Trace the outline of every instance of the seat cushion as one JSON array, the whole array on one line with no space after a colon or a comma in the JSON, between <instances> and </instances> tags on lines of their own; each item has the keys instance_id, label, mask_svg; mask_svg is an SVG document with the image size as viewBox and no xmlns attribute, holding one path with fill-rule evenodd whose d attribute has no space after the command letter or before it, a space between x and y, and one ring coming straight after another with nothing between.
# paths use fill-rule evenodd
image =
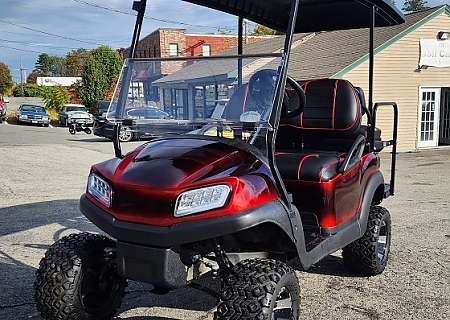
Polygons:
<instances>
[{"instance_id":1,"label":"seat cushion","mask_svg":"<svg viewBox=\"0 0 450 320\"><path fill-rule=\"evenodd\" d=\"M321 152L304 150L300 153L286 152L277 152L276 157L276 161L278 169L283 179L317 182L326 182L333 178L337 173L339 166L345 157L345 153L337 152Z\"/></svg>"}]
</instances>

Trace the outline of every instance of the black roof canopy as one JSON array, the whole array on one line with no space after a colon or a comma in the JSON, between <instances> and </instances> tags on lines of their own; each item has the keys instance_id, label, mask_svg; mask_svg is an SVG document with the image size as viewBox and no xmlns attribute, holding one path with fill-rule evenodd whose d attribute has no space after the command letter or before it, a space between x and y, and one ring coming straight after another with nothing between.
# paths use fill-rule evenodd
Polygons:
<instances>
[{"instance_id":1,"label":"black roof canopy","mask_svg":"<svg viewBox=\"0 0 450 320\"><path fill-rule=\"evenodd\" d=\"M340 30L366 28L370 27L371 8L373 4L377 8L375 18L375 26L379 27L396 25L404 22L404 16L390 1L380 0L300 0L297 22L295 28L295 33ZM196 4L245 18L252 21L282 32L286 32L288 25L288 19L292 1L290 0L182 0L184 1Z\"/></svg>"}]
</instances>

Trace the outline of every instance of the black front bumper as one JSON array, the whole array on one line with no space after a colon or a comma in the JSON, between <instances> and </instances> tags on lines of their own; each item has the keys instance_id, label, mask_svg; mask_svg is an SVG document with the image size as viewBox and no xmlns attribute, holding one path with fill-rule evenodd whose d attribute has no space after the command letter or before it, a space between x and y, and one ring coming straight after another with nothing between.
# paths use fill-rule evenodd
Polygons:
<instances>
[{"instance_id":1,"label":"black front bumper","mask_svg":"<svg viewBox=\"0 0 450 320\"><path fill-rule=\"evenodd\" d=\"M121 241L143 245L168 248L174 246L218 237L247 229L262 223L271 222L278 225L289 234L291 230L286 211L284 206L277 200L264 204L249 211L221 217L180 223L167 227L147 225L117 220L110 214L93 203L83 194L80 199L80 211L94 224L112 237Z\"/></svg>"},{"instance_id":2,"label":"black front bumper","mask_svg":"<svg viewBox=\"0 0 450 320\"><path fill-rule=\"evenodd\" d=\"M120 221L90 201L84 194L80 197L80 209L83 214L98 227L117 240L117 266L119 274L125 278L152 284L156 286L171 289L185 286L187 282L187 266L183 264L180 258L181 250L180 245L214 238L240 231L264 223L275 223L290 234L290 226L288 216L284 207L278 200L267 203L247 212L216 218L180 223L168 227L154 226Z\"/></svg>"}]
</instances>

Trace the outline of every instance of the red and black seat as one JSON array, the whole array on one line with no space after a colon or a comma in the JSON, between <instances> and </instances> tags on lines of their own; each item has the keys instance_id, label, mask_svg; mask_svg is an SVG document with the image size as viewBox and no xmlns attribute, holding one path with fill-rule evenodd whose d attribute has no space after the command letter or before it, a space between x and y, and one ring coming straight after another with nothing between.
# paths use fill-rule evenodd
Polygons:
<instances>
[{"instance_id":1,"label":"red and black seat","mask_svg":"<svg viewBox=\"0 0 450 320\"><path fill-rule=\"evenodd\" d=\"M306 82L303 86L306 96L306 104L298 116L291 118L281 118L277 135L276 148L276 162L281 175L285 179L318 182L324 182L333 178L336 174L344 172L360 159L364 146L365 129L361 125L362 110L361 101L355 88L350 82L340 79L319 79Z\"/></svg>"}]
</instances>

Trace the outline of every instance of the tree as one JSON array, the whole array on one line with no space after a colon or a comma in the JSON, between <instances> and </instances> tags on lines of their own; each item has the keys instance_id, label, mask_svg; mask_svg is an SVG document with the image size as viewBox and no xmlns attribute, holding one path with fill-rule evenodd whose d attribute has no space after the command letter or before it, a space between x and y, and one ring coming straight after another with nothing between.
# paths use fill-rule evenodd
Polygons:
<instances>
[{"instance_id":1,"label":"tree","mask_svg":"<svg viewBox=\"0 0 450 320\"><path fill-rule=\"evenodd\" d=\"M37 60L35 64L35 68L33 71L38 73L45 77L50 76L51 76L53 60L50 55L46 54L47 53L43 53L39 55Z\"/></svg>"},{"instance_id":2,"label":"tree","mask_svg":"<svg viewBox=\"0 0 450 320\"><path fill-rule=\"evenodd\" d=\"M38 79L36 78L41 76L38 72L34 71L30 73L27 78L26 83L29 83L36 84L37 80Z\"/></svg>"},{"instance_id":3,"label":"tree","mask_svg":"<svg viewBox=\"0 0 450 320\"><path fill-rule=\"evenodd\" d=\"M45 77L52 76L67 76L67 70L66 61L65 57L62 57L53 55L49 55L45 53L39 55L37 60L35 64L35 68L33 71L37 72Z\"/></svg>"},{"instance_id":4,"label":"tree","mask_svg":"<svg viewBox=\"0 0 450 320\"><path fill-rule=\"evenodd\" d=\"M0 94L4 94L7 90L11 88L13 84L11 72L9 68L5 63L1 62L0 63Z\"/></svg>"},{"instance_id":5,"label":"tree","mask_svg":"<svg viewBox=\"0 0 450 320\"><path fill-rule=\"evenodd\" d=\"M427 1L423 0L405 0L402 10L407 13L422 11L423 10L429 8L426 4L427 4Z\"/></svg>"},{"instance_id":6,"label":"tree","mask_svg":"<svg viewBox=\"0 0 450 320\"><path fill-rule=\"evenodd\" d=\"M81 99L86 106L91 106L96 100L103 100L110 89L112 84L119 76L123 61L119 53L108 46L101 46L92 50L87 57L82 72L82 82L79 91Z\"/></svg>"},{"instance_id":7,"label":"tree","mask_svg":"<svg viewBox=\"0 0 450 320\"><path fill-rule=\"evenodd\" d=\"M65 59L66 61L67 70L68 76L75 77L80 77L82 73L83 67L89 52L86 49L80 48L76 50L73 50L67 54Z\"/></svg>"},{"instance_id":8,"label":"tree","mask_svg":"<svg viewBox=\"0 0 450 320\"><path fill-rule=\"evenodd\" d=\"M257 24L256 24L251 35L257 36L268 35L281 35L282 33L278 31L272 29L263 25Z\"/></svg>"}]
</instances>

